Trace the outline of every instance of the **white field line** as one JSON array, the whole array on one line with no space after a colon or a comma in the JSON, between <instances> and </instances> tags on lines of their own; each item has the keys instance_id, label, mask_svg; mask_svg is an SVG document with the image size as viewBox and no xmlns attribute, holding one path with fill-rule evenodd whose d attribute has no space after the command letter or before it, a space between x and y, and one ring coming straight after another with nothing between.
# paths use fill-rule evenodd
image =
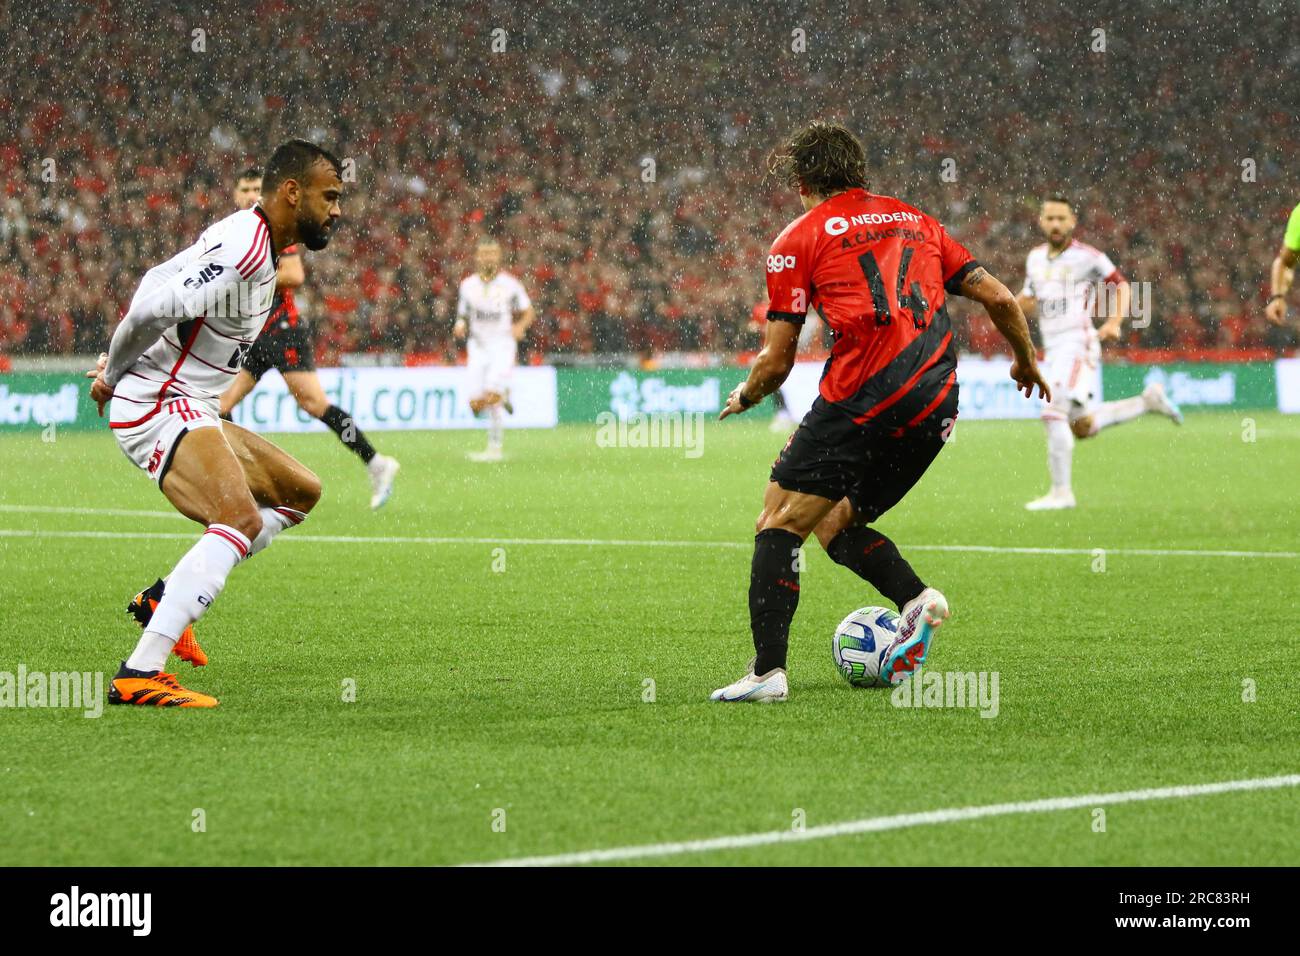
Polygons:
<instances>
[{"instance_id":1,"label":"white field line","mask_svg":"<svg viewBox=\"0 0 1300 956\"><path fill-rule=\"evenodd\" d=\"M1300 773L1282 776L1075 796L1058 797L1029 801L953 808L863 819L813 827L800 832L788 829L689 841L652 844L464 864L470 866L566 866L656 858L815 840L995 817L1059 811L1147 801L1183 799L1234 792L1283 788L1300 786Z\"/></svg>"},{"instance_id":2,"label":"white field line","mask_svg":"<svg viewBox=\"0 0 1300 956\"><path fill-rule=\"evenodd\" d=\"M751 549L752 543L745 541L551 538L318 535L295 532L276 538L280 541L293 541L305 543L524 546L641 547ZM1286 551L1132 548L1075 548L1021 547L986 545L930 545L901 544L903 550L943 552L1063 556L1078 555L1095 555L1099 550L1114 556L1300 559L1300 552ZM196 533L120 531L18 529L0 529L0 537L25 538L122 539L194 540ZM181 515L163 512L130 512L111 509L84 509L81 513L177 517ZM75 513L75 509L66 509L66 513Z\"/></svg>"},{"instance_id":3,"label":"white field line","mask_svg":"<svg viewBox=\"0 0 1300 956\"><path fill-rule=\"evenodd\" d=\"M0 504L0 512L13 513L64 514L82 516L102 515L113 516L160 518L189 520L176 511L161 511L130 509L100 508L88 508L61 506L19 505Z\"/></svg>"},{"instance_id":4,"label":"white field line","mask_svg":"<svg viewBox=\"0 0 1300 956\"><path fill-rule=\"evenodd\" d=\"M1110 555L1145 556L1181 556L1243 558L1271 558L1294 559L1300 558L1300 551L1262 551L1240 550L1129 548L1065 548L974 545L918 545L908 544L898 546L910 550L931 551L1055 555L1093 555L1100 551Z\"/></svg>"},{"instance_id":5,"label":"white field line","mask_svg":"<svg viewBox=\"0 0 1300 956\"><path fill-rule=\"evenodd\" d=\"M521 537L407 537L392 535L369 537L353 535L302 535L276 535L276 541L298 541L331 544L362 545L577 545L599 548L754 548L748 541L622 541L617 538ZM141 538L159 538L163 540L198 541L198 531L186 534L172 531L46 531L22 528L0 528L0 537Z\"/></svg>"}]
</instances>

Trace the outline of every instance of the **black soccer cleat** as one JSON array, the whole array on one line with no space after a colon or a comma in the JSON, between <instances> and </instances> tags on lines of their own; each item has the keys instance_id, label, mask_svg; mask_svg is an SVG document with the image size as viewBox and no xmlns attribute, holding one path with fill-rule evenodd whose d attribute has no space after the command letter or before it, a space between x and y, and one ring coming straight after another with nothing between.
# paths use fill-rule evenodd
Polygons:
<instances>
[{"instance_id":1,"label":"black soccer cleat","mask_svg":"<svg viewBox=\"0 0 1300 956\"><path fill-rule=\"evenodd\" d=\"M142 628L147 628L155 610L164 595L165 583L159 578L152 586L136 594L128 605L126 611L133 615ZM193 632L192 626L187 626L173 648L173 653L182 660L187 661L194 667L206 666L208 659L206 653L198 643Z\"/></svg>"},{"instance_id":2,"label":"black soccer cleat","mask_svg":"<svg viewBox=\"0 0 1300 956\"><path fill-rule=\"evenodd\" d=\"M136 594L131 600L126 609L129 614L133 615L142 628L146 628L150 622L154 610L163 597L165 585L162 579L158 579L155 583L148 588Z\"/></svg>"}]
</instances>

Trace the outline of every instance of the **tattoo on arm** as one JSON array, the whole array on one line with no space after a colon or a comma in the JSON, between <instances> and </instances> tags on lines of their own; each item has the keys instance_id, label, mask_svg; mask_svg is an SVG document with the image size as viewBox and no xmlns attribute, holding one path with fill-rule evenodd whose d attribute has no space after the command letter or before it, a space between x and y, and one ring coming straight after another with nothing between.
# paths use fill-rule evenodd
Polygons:
<instances>
[{"instance_id":1,"label":"tattoo on arm","mask_svg":"<svg viewBox=\"0 0 1300 956\"><path fill-rule=\"evenodd\" d=\"M963 285L972 288L978 285L989 277L988 271L983 267L976 267L966 278Z\"/></svg>"}]
</instances>

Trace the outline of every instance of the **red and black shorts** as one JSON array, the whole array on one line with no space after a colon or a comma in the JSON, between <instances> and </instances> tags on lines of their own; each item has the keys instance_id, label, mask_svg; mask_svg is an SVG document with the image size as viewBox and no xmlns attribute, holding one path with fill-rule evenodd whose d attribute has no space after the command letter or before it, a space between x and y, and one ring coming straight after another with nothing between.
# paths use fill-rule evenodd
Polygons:
<instances>
[{"instance_id":1,"label":"red and black shorts","mask_svg":"<svg viewBox=\"0 0 1300 956\"><path fill-rule=\"evenodd\" d=\"M878 417L858 424L852 413L819 397L774 463L770 477L784 489L839 501L847 497L866 522L874 521L899 502L918 481L951 436L957 415L958 391L954 375L938 388L919 389Z\"/></svg>"},{"instance_id":2,"label":"red and black shorts","mask_svg":"<svg viewBox=\"0 0 1300 956\"><path fill-rule=\"evenodd\" d=\"M288 319L281 319L265 329L250 348L241 367L258 381L273 367L282 373L315 370L313 337L309 324L299 316L292 325Z\"/></svg>"}]
</instances>

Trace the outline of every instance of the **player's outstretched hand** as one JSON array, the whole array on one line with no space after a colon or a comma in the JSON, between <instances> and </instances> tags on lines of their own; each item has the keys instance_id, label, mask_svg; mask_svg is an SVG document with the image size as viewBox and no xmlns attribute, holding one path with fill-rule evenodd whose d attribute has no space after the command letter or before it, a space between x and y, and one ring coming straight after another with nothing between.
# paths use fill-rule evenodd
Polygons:
<instances>
[{"instance_id":1,"label":"player's outstretched hand","mask_svg":"<svg viewBox=\"0 0 1300 956\"><path fill-rule=\"evenodd\" d=\"M1040 396L1044 401L1051 402L1050 388L1042 377L1040 372L1035 362L1031 360L1027 363L1022 364L1019 360L1014 360L1009 374L1017 383L1017 391L1023 391L1026 397L1032 398L1035 386L1039 391Z\"/></svg>"},{"instance_id":2,"label":"player's outstretched hand","mask_svg":"<svg viewBox=\"0 0 1300 956\"><path fill-rule=\"evenodd\" d=\"M744 383L732 390L719 416L719 420L724 419L730 415L741 414L753 405L746 405L741 403L740 396Z\"/></svg>"},{"instance_id":3,"label":"player's outstretched hand","mask_svg":"<svg viewBox=\"0 0 1300 956\"><path fill-rule=\"evenodd\" d=\"M1265 315L1269 322L1280 327L1285 324L1287 312L1287 305L1285 299L1278 297L1269 301L1265 309Z\"/></svg>"},{"instance_id":4,"label":"player's outstretched hand","mask_svg":"<svg viewBox=\"0 0 1300 956\"><path fill-rule=\"evenodd\" d=\"M85 377L93 379L90 389L91 398L96 402L100 417L103 417L104 405L113 397L113 390L102 378L103 372L107 364L108 358L107 353L101 353L98 359L96 369L85 372Z\"/></svg>"},{"instance_id":5,"label":"player's outstretched hand","mask_svg":"<svg viewBox=\"0 0 1300 956\"><path fill-rule=\"evenodd\" d=\"M1101 326L1098 330L1098 336L1101 343L1117 341L1121 338L1122 330L1121 323L1108 321Z\"/></svg>"}]
</instances>

